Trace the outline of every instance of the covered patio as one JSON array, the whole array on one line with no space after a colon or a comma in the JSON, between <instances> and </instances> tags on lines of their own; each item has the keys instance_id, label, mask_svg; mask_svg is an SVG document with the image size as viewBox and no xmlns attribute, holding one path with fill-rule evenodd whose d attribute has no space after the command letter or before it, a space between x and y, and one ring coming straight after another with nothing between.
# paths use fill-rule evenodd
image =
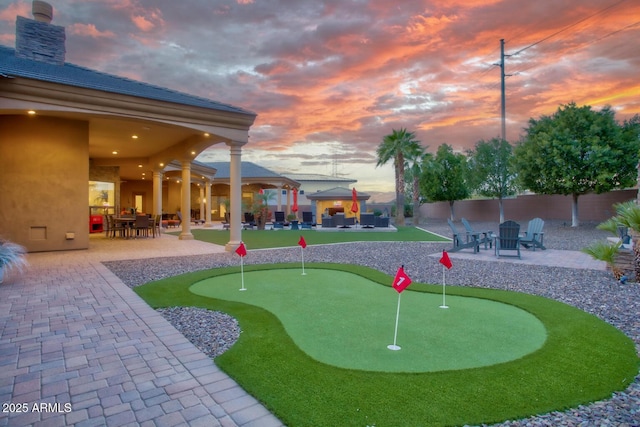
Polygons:
<instances>
[{"instance_id":1,"label":"covered patio","mask_svg":"<svg viewBox=\"0 0 640 427\"><path fill-rule=\"evenodd\" d=\"M233 250L241 240L241 153L257 114L238 107L101 72L64 62L64 28L52 25L49 17L40 15L38 20L18 16L16 26L16 49L0 46L0 191L0 236L25 246L30 252L78 249L87 249L89 245L89 181L113 183L114 191L112 209L117 212L139 203L146 214L159 215L163 214L163 202L170 203L187 215L181 226L180 239L192 239L190 215L192 203L192 187L200 187L200 200L211 200L211 187L216 169L193 161L203 150L215 144L225 144L229 147L231 234L227 249ZM205 223L211 223L210 209L205 209Z\"/></svg>"}]
</instances>

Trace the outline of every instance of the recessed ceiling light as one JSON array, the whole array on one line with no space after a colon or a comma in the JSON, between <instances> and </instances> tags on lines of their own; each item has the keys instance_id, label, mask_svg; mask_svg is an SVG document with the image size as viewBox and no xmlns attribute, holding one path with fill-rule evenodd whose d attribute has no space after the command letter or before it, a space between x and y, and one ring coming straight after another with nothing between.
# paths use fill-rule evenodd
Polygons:
<instances>
[{"instance_id":1,"label":"recessed ceiling light","mask_svg":"<svg viewBox=\"0 0 640 427\"><path fill-rule=\"evenodd\" d=\"M144 166L142 164L138 164L138 167L141 168Z\"/></svg>"},{"instance_id":2,"label":"recessed ceiling light","mask_svg":"<svg viewBox=\"0 0 640 427\"><path fill-rule=\"evenodd\" d=\"M118 153L118 151L112 151L112 154L117 155Z\"/></svg>"},{"instance_id":3,"label":"recessed ceiling light","mask_svg":"<svg viewBox=\"0 0 640 427\"><path fill-rule=\"evenodd\" d=\"M208 133L204 133L205 138L206 137L209 137L211 135Z\"/></svg>"},{"instance_id":4,"label":"recessed ceiling light","mask_svg":"<svg viewBox=\"0 0 640 427\"><path fill-rule=\"evenodd\" d=\"M30 110L26 113L29 115L35 115L36 113L36 111L34 110Z\"/></svg>"},{"instance_id":5,"label":"recessed ceiling light","mask_svg":"<svg viewBox=\"0 0 640 427\"><path fill-rule=\"evenodd\" d=\"M164 167L164 163L160 163L159 165L160 167Z\"/></svg>"}]
</instances>

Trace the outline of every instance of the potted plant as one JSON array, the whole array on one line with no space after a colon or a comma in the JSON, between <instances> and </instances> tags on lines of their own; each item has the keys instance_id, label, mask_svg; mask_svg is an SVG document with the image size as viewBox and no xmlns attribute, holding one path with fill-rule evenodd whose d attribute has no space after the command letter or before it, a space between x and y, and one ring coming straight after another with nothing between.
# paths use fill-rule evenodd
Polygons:
<instances>
[{"instance_id":1,"label":"potted plant","mask_svg":"<svg viewBox=\"0 0 640 427\"><path fill-rule=\"evenodd\" d=\"M254 215L258 231L259 230L264 230L265 226L269 219L270 215L268 202L272 197L274 193L268 192L263 192L262 194L258 193L254 198L254 200L251 211Z\"/></svg>"},{"instance_id":2,"label":"potted plant","mask_svg":"<svg viewBox=\"0 0 640 427\"><path fill-rule=\"evenodd\" d=\"M0 284L3 282L5 273L12 269L16 269L20 271L27 265L27 262L25 256L26 251L24 247L15 243L6 240L0 239Z\"/></svg>"}]
</instances>

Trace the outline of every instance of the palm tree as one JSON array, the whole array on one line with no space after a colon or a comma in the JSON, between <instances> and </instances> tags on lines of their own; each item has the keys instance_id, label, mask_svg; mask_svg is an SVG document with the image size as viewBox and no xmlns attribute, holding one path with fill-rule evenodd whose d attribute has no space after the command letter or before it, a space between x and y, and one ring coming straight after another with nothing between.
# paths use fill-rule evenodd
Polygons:
<instances>
[{"instance_id":1,"label":"palm tree","mask_svg":"<svg viewBox=\"0 0 640 427\"><path fill-rule=\"evenodd\" d=\"M377 151L378 162L376 166L384 165L393 159L395 171L396 211L396 225L404 225L404 204L405 162L411 159L421 156L423 151L419 141L415 140L415 134L412 132L408 132L404 127L399 130L393 130L391 134L383 137L382 143L378 146Z\"/></svg>"},{"instance_id":2,"label":"palm tree","mask_svg":"<svg viewBox=\"0 0 640 427\"><path fill-rule=\"evenodd\" d=\"M420 222L420 177L422 173L422 165L431 158L431 154L429 153L424 154L421 147L421 153L412 158L408 159L407 163L409 179L411 180L410 190L411 190L413 205L412 209L413 215L413 225L418 226Z\"/></svg>"}]
</instances>

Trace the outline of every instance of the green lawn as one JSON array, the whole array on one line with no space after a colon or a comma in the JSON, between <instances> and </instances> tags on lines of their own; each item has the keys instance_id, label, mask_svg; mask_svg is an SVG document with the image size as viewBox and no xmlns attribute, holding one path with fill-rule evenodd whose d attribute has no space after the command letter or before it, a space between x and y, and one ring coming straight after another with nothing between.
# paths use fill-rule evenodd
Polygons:
<instances>
[{"instance_id":1,"label":"green lawn","mask_svg":"<svg viewBox=\"0 0 640 427\"><path fill-rule=\"evenodd\" d=\"M595 317L573 307L541 297L506 291L449 286L447 295L485 299L510 305L533 315L544 325L548 337L542 347L516 360L477 368L428 372L384 372L342 368L315 360L299 347L287 332L283 323L275 314L257 305L197 295L189 291L190 286L207 279L227 276L230 287L237 288L237 267L199 271L157 281L134 288L152 307L195 306L226 312L238 319L243 332L235 346L216 359L215 363L289 426L435 426L492 423L568 408L609 397L613 391L625 389L638 373L638 360L633 342L617 329ZM389 288L392 279L387 275L365 267L339 264L307 264L308 269L331 269L355 274ZM244 266L247 273L287 268L301 270L298 264ZM407 292L440 294L441 286L413 283ZM313 316L301 315L298 322L313 322ZM292 309L297 303L293 295L286 300ZM474 350L468 350L456 357L470 357ZM336 329L330 332L339 339L343 331ZM348 319L349 311L343 315Z\"/></svg>"},{"instance_id":2,"label":"green lawn","mask_svg":"<svg viewBox=\"0 0 640 427\"><path fill-rule=\"evenodd\" d=\"M248 249L259 249L296 246L301 235L303 235L308 245L354 242L359 241L367 242L380 241L411 241L442 242L450 240L414 227L399 227L397 232L379 232L373 231L351 232L322 232L314 230L248 230L242 232L242 238ZM192 229L191 231L195 239L219 245L226 245L230 239L228 230ZM168 234L179 235L179 232L172 232Z\"/></svg>"}]
</instances>

